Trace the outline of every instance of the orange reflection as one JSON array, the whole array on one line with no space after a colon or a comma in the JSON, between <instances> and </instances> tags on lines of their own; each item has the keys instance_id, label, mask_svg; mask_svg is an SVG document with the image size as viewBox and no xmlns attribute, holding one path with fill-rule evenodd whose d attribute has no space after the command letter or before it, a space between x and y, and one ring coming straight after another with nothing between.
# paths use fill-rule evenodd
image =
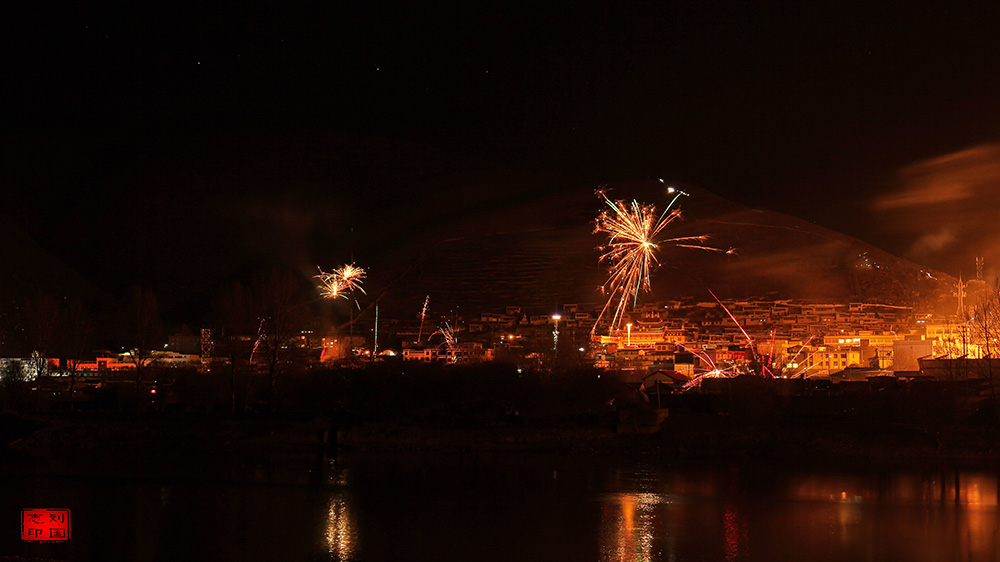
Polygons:
<instances>
[{"instance_id":1,"label":"orange reflection","mask_svg":"<svg viewBox=\"0 0 1000 562\"><path fill-rule=\"evenodd\" d=\"M982 474L970 473L960 475L960 501L972 507L989 507L998 505L998 483L995 476Z\"/></svg>"},{"instance_id":2,"label":"orange reflection","mask_svg":"<svg viewBox=\"0 0 1000 562\"><path fill-rule=\"evenodd\" d=\"M861 559L861 553L891 554L900 560L996 560L1000 547L1000 492L996 473L913 471L806 473L782 474L759 489L747 488L742 480L717 473L696 476L672 474L623 478L618 483L628 492L608 495L601 509L600 560L619 562L686 559L685 555L730 561L753 559L815 559L816 555L835 553L843 560Z\"/></svg>"},{"instance_id":3,"label":"orange reflection","mask_svg":"<svg viewBox=\"0 0 1000 562\"><path fill-rule=\"evenodd\" d=\"M617 505L608 503L602 512L601 559L606 561L627 562L647 561L652 559L655 530L656 507L666 501L660 494L645 493L617 495Z\"/></svg>"},{"instance_id":4,"label":"orange reflection","mask_svg":"<svg viewBox=\"0 0 1000 562\"><path fill-rule=\"evenodd\" d=\"M731 505L726 505L723 517L725 559L728 561L736 560L741 551L741 547L745 544L747 536L747 530L735 506Z\"/></svg>"},{"instance_id":5,"label":"orange reflection","mask_svg":"<svg viewBox=\"0 0 1000 562\"><path fill-rule=\"evenodd\" d=\"M341 560L349 560L354 558L357 550L357 533L350 504L347 498L340 496L335 496L330 499L325 535L328 551L331 555Z\"/></svg>"}]
</instances>

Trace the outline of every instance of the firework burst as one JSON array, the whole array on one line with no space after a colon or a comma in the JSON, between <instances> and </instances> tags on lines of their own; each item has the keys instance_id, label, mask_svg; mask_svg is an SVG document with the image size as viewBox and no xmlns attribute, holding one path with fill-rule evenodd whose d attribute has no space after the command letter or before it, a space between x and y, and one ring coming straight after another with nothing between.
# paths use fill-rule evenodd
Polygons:
<instances>
[{"instance_id":1,"label":"firework burst","mask_svg":"<svg viewBox=\"0 0 1000 562\"><path fill-rule=\"evenodd\" d=\"M351 293L356 290L365 293L361 285L366 276L365 270L352 264L348 264L329 273L325 272L319 267L319 274L314 277L319 280L319 288L323 297L332 299L341 298L348 298Z\"/></svg>"},{"instance_id":2,"label":"firework burst","mask_svg":"<svg viewBox=\"0 0 1000 562\"><path fill-rule=\"evenodd\" d=\"M655 205L641 204L634 200L630 203L609 199L603 189L596 192L609 208L603 210L595 220L594 233L607 234L608 242L598 249L603 252L600 261L610 263L609 278L602 287L602 293L609 298L595 323L594 331L608 312L614 311L610 322L610 333L619 328L623 317L629 306L637 302L639 291L650 291L650 274L659 264L657 254L662 246L670 246L728 253L732 252L704 245L709 235L663 238L662 232L674 221L682 219L681 211L673 205L685 192L671 188L667 191L674 196L663 212L658 214Z\"/></svg>"},{"instance_id":3,"label":"firework burst","mask_svg":"<svg viewBox=\"0 0 1000 562\"><path fill-rule=\"evenodd\" d=\"M452 349L457 344L457 340L452 329L446 321L444 326L439 327L439 329L430 335L428 339L430 340L435 334L441 334L444 340L444 344L448 349Z\"/></svg>"}]
</instances>

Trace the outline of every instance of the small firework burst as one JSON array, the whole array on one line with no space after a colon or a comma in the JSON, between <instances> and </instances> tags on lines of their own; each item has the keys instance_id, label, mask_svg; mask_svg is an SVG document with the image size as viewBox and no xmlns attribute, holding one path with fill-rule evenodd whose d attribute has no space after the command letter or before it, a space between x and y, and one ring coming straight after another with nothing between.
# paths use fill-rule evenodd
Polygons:
<instances>
[{"instance_id":1,"label":"small firework burst","mask_svg":"<svg viewBox=\"0 0 1000 562\"><path fill-rule=\"evenodd\" d=\"M428 339L432 338L435 334L441 334L444 340L444 344L448 349L452 349L455 345L457 341L453 331L449 324L445 322L444 326L439 327L439 329L430 335Z\"/></svg>"},{"instance_id":2,"label":"small firework burst","mask_svg":"<svg viewBox=\"0 0 1000 562\"><path fill-rule=\"evenodd\" d=\"M314 276L319 280L319 287L322 297L333 299L340 298L348 298L351 293L356 290L365 293L360 283L365 279L366 274L365 270L352 264L348 264L329 273L325 272L319 267L319 275Z\"/></svg>"}]
</instances>

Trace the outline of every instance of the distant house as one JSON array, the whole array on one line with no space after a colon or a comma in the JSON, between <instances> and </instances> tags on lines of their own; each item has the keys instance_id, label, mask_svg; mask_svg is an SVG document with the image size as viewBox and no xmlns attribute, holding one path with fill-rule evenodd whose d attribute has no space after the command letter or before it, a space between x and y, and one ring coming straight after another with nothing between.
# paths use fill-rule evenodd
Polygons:
<instances>
[{"instance_id":1,"label":"distant house","mask_svg":"<svg viewBox=\"0 0 1000 562\"><path fill-rule=\"evenodd\" d=\"M157 365L170 367L197 366L201 364L201 357L197 354L187 354L168 351L153 351L151 355L152 362L156 363Z\"/></svg>"},{"instance_id":2,"label":"distant house","mask_svg":"<svg viewBox=\"0 0 1000 562\"><path fill-rule=\"evenodd\" d=\"M672 370L661 369L654 372L643 378L639 389L644 393L651 405L659 408L663 407L663 395L679 392L690 379L682 373Z\"/></svg>"},{"instance_id":3,"label":"distant house","mask_svg":"<svg viewBox=\"0 0 1000 562\"><path fill-rule=\"evenodd\" d=\"M933 353L934 342L929 340L905 340L893 342L892 359L893 357L892 369L895 372L906 371L917 371L921 368L918 362L919 358L929 358Z\"/></svg>"},{"instance_id":4,"label":"distant house","mask_svg":"<svg viewBox=\"0 0 1000 562\"><path fill-rule=\"evenodd\" d=\"M431 362L444 361L444 352L436 347L425 347L423 348L406 348L402 349L404 361L414 361Z\"/></svg>"},{"instance_id":5,"label":"distant house","mask_svg":"<svg viewBox=\"0 0 1000 562\"><path fill-rule=\"evenodd\" d=\"M1000 374L1000 358L984 358L976 359L964 357L957 358L942 358L938 359L922 358L918 359L921 373L925 376L940 381L965 381L973 379L995 380Z\"/></svg>"},{"instance_id":6,"label":"distant house","mask_svg":"<svg viewBox=\"0 0 1000 562\"><path fill-rule=\"evenodd\" d=\"M441 362L456 363L492 361L495 357L495 350L491 348L485 348L481 343L471 342L462 342L451 348L425 347L419 348L403 348L403 361Z\"/></svg>"},{"instance_id":7,"label":"distant house","mask_svg":"<svg viewBox=\"0 0 1000 562\"><path fill-rule=\"evenodd\" d=\"M660 369L648 375L642 379L641 387L645 392L649 389L662 387L671 391L676 391L681 390L684 385L690 381L690 377L676 370Z\"/></svg>"},{"instance_id":8,"label":"distant house","mask_svg":"<svg viewBox=\"0 0 1000 562\"><path fill-rule=\"evenodd\" d=\"M194 333L186 324L177 333L169 335L167 349L178 353L199 355L201 352L201 338L200 333Z\"/></svg>"}]
</instances>

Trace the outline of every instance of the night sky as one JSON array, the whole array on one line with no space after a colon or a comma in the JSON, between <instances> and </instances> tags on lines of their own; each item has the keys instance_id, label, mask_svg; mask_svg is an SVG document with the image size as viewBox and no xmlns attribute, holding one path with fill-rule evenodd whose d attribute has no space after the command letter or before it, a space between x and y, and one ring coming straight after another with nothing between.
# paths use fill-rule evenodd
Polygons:
<instances>
[{"instance_id":1,"label":"night sky","mask_svg":"<svg viewBox=\"0 0 1000 562\"><path fill-rule=\"evenodd\" d=\"M604 182L665 178L694 184L744 204L792 214L858 237L900 255L953 274L974 272L974 254L1000 265L1000 248L992 248L1000 216L1000 9L837 2L821 7L801 2L714 3L704 1L590 4L515 3L420 6L415 3L331 2L307 9L236 2L209 6L107 7L90 3L33 3L6 14L3 150L4 216L48 250L109 290L155 278L193 284L187 266L220 278L227 274L225 258L302 253L302 260L347 260L346 250L325 255L315 247L348 247L351 227L361 236L391 231L403 216L487 204L499 196L463 189L463 178L505 170L551 179L551 190L591 190ZM509 198L531 198L532 191L511 187Z\"/></svg>"}]
</instances>

